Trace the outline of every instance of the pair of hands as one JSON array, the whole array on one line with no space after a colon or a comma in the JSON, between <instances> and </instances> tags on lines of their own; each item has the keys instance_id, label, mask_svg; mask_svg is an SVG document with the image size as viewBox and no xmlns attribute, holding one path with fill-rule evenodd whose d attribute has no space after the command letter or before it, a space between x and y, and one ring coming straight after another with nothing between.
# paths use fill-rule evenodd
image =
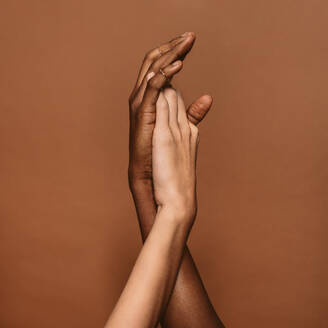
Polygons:
<instances>
[{"instance_id":1,"label":"pair of hands","mask_svg":"<svg viewBox=\"0 0 328 328\"><path fill-rule=\"evenodd\" d=\"M126 285L105 327L155 327L160 320L162 327L224 327L211 303L194 262L186 244L192 223L196 213L195 168L198 139L198 132L196 125L204 118L212 103L212 98L207 95L200 97L186 109L181 94L172 88L170 83L174 75L182 70L182 61L191 49L195 40L195 34L188 32L148 52L142 64L136 84L130 96L130 139L129 182L136 208L142 237L145 242L139 255Z\"/></svg>"},{"instance_id":2,"label":"pair of hands","mask_svg":"<svg viewBox=\"0 0 328 328\"><path fill-rule=\"evenodd\" d=\"M161 207L166 206L174 207L179 211L187 211L186 216L193 218L196 211L195 190L195 165L198 140L198 133L196 125L202 120L212 105L212 97L205 95L199 98L186 110L181 94L170 87L169 82L174 75L182 69L182 61L191 49L195 40L195 34L188 32L148 52L140 69L138 79L129 99L130 109L130 145L129 182L132 193L138 192L138 185L153 185L156 204Z\"/></svg>"}]
</instances>

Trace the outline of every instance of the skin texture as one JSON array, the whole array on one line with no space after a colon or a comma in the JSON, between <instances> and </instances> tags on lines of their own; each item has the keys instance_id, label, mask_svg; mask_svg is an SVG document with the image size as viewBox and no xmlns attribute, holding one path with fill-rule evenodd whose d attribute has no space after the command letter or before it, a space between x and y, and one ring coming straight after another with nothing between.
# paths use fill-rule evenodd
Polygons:
<instances>
[{"instance_id":1,"label":"skin texture","mask_svg":"<svg viewBox=\"0 0 328 328\"><path fill-rule=\"evenodd\" d=\"M129 183L135 204L142 237L145 242L155 220L157 209L153 187L152 172L152 139L156 118L156 102L161 88L166 86L173 76L181 70L182 66L181 62L174 68L168 65L177 60L183 60L194 44L195 36L192 32L176 38L147 53L140 69L136 84L129 99L130 109L130 150L129 173ZM187 247L185 247L181 265L170 301L161 318L161 326L166 327L224 327L217 315L209 299L195 264ZM212 105L212 98L205 94L191 104L187 110L187 119L196 126L205 116ZM155 95L153 99L146 98L145 92L147 88L153 90ZM167 79L158 71L161 67L166 74ZM177 93L178 100L182 102L181 94Z\"/></svg>"},{"instance_id":2,"label":"skin texture","mask_svg":"<svg viewBox=\"0 0 328 328\"><path fill-rule=\"evenodd\" d=\"M153 155L152 159L154 191L157 208L157 213L154 225L140 253L126 285L107 323L105 328L128 327L155 327L158 323L161 315L166 307L175 283L185 245L196 214L196 176L195 172L198 137L198 128L188 121L184 105L173 89L167 89L160 93L157 103L156 120L152 141Z\"/></svg>"}]
</instances>

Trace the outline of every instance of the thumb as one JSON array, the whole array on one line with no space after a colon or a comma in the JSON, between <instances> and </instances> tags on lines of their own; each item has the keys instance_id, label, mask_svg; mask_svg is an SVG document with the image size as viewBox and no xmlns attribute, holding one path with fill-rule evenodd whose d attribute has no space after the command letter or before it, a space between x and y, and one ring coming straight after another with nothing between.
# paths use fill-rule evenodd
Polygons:
<instances>
[{"instance_id":1,"label":"thumb","mask_svg":"<svg viewBox=\"0 0 328 328\"><path fill-rule=\"evenodd\" d=\"M187 116L190 122L196 125L201 122L210 109L213 102L213 98L209 95L203 95L197 99L188 107L187 112Z\"/></svg>"}]
</instances>

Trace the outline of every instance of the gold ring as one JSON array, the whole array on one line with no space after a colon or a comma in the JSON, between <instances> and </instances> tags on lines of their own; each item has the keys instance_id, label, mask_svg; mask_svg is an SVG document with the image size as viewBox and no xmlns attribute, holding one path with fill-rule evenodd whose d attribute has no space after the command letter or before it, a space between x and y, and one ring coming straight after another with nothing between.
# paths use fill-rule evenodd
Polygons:
<instances>
[{"instance_id":1,"label":"gold ring","mask_svg":"<svg viewBox=\"0 0 328 328\"><path fill-rule=\"evenodd\" d=\"M159 70L159 71L165 78L166 80L167 78L167 76L161 67Z\"/></svg>"}]
</instances>

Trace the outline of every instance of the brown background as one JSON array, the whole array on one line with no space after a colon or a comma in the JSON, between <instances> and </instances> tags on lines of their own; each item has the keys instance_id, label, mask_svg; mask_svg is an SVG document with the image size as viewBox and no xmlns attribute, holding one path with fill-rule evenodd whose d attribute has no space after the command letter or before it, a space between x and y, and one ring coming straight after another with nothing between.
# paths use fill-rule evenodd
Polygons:
<instances>
[{"instance_id":1,"label":"brown background","mask_svg":"<svg viewBox=\"0 0 328 328\"><path fill-rule=\"evenodd\" d=\"M1 104L0 137L1 291L0 326L5 328L102 327L118 296L141 246L136 219L127 184L127 142L128 122L127 99L144 52L159 43L187 30L196 31L198 41L177 81L189 102L203 92L209 92L216 98L213 110L202 125L199 164L199 215L191 237L191 248L214 304L226 325L235 328L308 327L327 328L328 291L326 254L328 175L328 125L327 2L316 0L278 0L118 1L92 0L31 1L2 0L0 14L1 53L0 100Z\"/></svg>"}]
</instances>

